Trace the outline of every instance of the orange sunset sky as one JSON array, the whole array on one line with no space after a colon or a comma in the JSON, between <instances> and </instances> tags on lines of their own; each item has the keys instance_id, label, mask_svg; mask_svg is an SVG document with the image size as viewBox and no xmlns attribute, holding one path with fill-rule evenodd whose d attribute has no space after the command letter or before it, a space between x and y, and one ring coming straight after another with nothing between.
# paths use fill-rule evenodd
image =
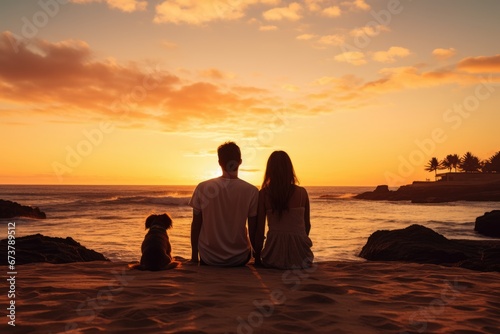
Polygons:
<instances>
[{"instance_id":1,"label":"orange sunset sky","mask_svg":"<svg viewBox=\"0 0 500 334\"><path fill-rule=\"evenodd\" d=\"M320 0L287 1L277 0L55 0L23 1L9 0L0 2L0 184L194 184L219 174L215 148L228 139L239 143L243 156L240 177L256 185L261 183L268 155L277 148L289 152L302 185L398 185L434 177L423 168L433 156L441 160L448 154L463 154L468 151L485 160L500 150L500 45L500 1Z\"/></svg>"}]
</instances>

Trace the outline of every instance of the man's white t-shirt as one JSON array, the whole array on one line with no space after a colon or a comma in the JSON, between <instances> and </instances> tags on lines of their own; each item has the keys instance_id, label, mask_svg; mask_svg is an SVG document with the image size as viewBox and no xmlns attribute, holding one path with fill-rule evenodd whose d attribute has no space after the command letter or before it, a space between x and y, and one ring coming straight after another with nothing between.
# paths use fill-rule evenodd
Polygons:
<instances>
[{"instance_id":1,"label":"man's white t-shirt","mask_svg":"<svg viewBox=\"0 0 500 334\"><path fill-rule=\"evenodd\" d=\"M246 226L247 218L257 216L258 198L258 188L240 179L231 179L219 177L202 182L197 186L189 203L194 210L201 211L203 221L199 237L198 247L201 260L207 264L231 266L241 264L250 258L251 246Z\"/></svg>"}]
</instances>

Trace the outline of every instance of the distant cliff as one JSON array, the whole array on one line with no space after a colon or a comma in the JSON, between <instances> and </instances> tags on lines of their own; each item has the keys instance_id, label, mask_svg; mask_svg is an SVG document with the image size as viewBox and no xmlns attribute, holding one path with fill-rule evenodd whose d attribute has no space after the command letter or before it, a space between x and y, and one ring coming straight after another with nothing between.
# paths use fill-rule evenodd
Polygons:
<instances>
[{"instance_id":1,"label":"distant cliff","mask_svg":"<svg viewBox=\"0 0 500 334\"><path fill-rule=\"evenodd\" d=\"M33 207L21 205L15 202L0 199L0 218L28 217L32 218L41 219L46 219L46 214L37 207L33 208Z\"/></svg>"},{"instance_id":2,"label":"distant cliff","mask_svg":"<svg viewBox=\"0 0 500 334\"><path fill-rule=\"evenodd\" d=\"M402 186L396 190L392 191L386 185L378 186L374 191L357 194L354 198L359 199L370 200L411 201L415 203L431 203L461 201L500 201L500 182L495 182L484 184L462 184L450 182L415 182L414 184Z\"/></svg>"}]
</instances>

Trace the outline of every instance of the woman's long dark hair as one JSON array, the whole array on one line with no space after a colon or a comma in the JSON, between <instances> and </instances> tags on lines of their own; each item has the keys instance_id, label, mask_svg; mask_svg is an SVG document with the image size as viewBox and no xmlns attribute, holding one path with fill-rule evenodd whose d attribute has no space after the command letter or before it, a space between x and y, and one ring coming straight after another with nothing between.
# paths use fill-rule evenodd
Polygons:
<instances>
[{"instance_id":1,"label":"woman's long dark hair","mask_svg":"<svg viewBox=\"0 0 500 334\"><path fill-rule=\"evenodd\" d=\"M270 199L273 213L277 211L280 217L284 211L289 211L288 203L295 189L295 185L298 184L298 180L295 174L291 160L287 153L283 151L274 151L270 156L267 163L262 189L267 189Z\"/></svg>"}]
</instances>

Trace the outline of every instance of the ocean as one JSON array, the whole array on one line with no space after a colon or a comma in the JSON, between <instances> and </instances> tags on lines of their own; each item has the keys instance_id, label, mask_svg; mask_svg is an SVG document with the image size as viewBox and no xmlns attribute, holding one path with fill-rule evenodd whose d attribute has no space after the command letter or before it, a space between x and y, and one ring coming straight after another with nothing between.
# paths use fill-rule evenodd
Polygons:
<instances>
[{"instance_id":1,"label":"ocean","mask_svg":"<svg viewBox=\"0 0 500 334\"><path fill-rule=\"evenodd\" d=\"M174 255L189 259L191 254L190 241L191 208L187 205L195 186L84 186L0 185L0 198L17 202L23 205L37 206L48 215L46 220L19 218L0 220L0 238L7 238L7 222L16 222L16 237L39 233L47 236L60 237L71 237L83 245L102 253L112 261L138 261L140 257L140 247L145 234L144 223L147 216L153 213L167 213L173 218L173 227L169 232ZM307 187L311 205L311 237L316 261L364 261L357 256L369 236L376 230L398 229L414 224L422 224L451 239L488 239L473 232L475 218L494 209L500 209L500 202L457 202L433 204L415 204L405 201L369 201L353 199L355 194L375 189L373 187Z\"/></svg>"}]
</instances>

